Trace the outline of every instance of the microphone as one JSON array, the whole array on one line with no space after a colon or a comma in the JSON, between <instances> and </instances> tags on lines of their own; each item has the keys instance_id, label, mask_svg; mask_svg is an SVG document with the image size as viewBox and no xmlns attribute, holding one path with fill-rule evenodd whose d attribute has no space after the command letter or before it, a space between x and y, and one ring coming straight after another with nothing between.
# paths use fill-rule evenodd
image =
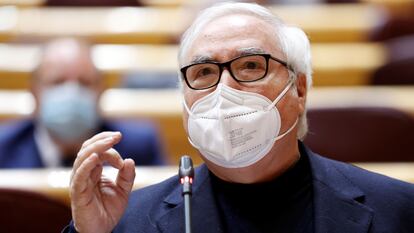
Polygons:
<instances>
[{"instance_id":1,"label":"microphone","mask_svg":"<svg viewBox=\"0 0 414 233\"><path fill-rule=\"evenodd\" d=\"M183 186L182 194L184 198L185 216L185 233L191 233L191 205L190 198L192 194L192 185L194 177L194 171L193 164L191 159L189 155L185 155L180 158L179 169L179 174L180 182Z\"/></svg>"}]
</instances>

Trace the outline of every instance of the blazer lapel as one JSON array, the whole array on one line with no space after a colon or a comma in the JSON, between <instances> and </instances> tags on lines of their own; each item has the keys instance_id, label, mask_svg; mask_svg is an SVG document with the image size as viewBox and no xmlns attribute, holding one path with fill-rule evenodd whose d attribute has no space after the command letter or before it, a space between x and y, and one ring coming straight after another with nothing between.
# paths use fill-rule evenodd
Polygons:
<instances>
[{"instance_id":1,"label":"blazer lapel","mask_svg":"<svg viewBox=\"0 0 414 233\"><path fill-rule=\"evenodd\" d=\"M329 187L324 184L317 181L314 191L314 202L315 210L314 208L315 233L326 233L330 232L341 233L341 232L346 233L352 232L353 233L364 233L368 232L374 212L362 204L358 203L355 199L351 198L341 197Z\"/></svg>"},{"instance_id":2,"label":"blazer lapel","mask_svg":"<svg viewBox=\"0 0 414 233\"><path fill-rule=\"evenodd\" d=\"M219 233L223 232L218 213L214 203L215 203L207 167L202 165L196 175L193 186L193 193L191 199L192 232L203 233ZM181 186L179 186L163 201L167 209L166 213L157 221L157 225L161 232L185 232L184 204L182 195L181 194Z\"/></svg>"},{"instance_id":3,"label":"blazer lapel","mask_svg":"<svg viewBox=\"0 0 414 233\"><path fill-rule=\"evenodd\" d=\"M313 178L314 206L315 233L328 233L332 232L339 233L367 233L369 230L373 215L373 210L363 204L365 195L360 189L349 181L336 167L336 162L323 158L307 149L303 147L309 156Z\"/></svg>"}]
</instances>

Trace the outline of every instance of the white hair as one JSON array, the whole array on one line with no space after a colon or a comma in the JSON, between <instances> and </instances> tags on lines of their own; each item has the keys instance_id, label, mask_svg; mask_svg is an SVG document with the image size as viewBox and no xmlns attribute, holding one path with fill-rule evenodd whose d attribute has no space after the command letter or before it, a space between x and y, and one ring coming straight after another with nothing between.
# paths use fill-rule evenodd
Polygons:
<instances>
[{"instance_id":1,"label":"white hair","mask_svg":"<svg viewBox=\"0 0 414 233\"><path fill-rule=\"evenodd\" d=\"M254 3L247 3L226 2L216 4L202 11L197 17L190 27L186 30L181 39L178 56L178 61L180 68L184 65L183 63L188 51L191 47L193 42L208 23L220 17L237 14L247 15L255 17L269 24L274 28L275 40L282 52L285 55L287 64L292 68L295 74L294 77L296 78L298 74L302 74L306 76L307 89L309 90L312 84L312 74L311 59L310 42L303 30L297 27L285 24L282 19L281 19L275 15L266 8ZM306 109L305 112L299 119L297 137L301 139L306 135L307 131ZM180 73L180 85L182 85L182 78Z\"/></svg>"}]
</instances>

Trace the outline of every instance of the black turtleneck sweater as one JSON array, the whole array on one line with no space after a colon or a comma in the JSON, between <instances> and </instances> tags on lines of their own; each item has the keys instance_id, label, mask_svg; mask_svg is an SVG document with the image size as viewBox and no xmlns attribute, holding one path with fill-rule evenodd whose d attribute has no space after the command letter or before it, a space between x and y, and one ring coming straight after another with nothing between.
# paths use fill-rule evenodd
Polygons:
<instances>
[{"instance_id":1,"label":"black turtleneck sweater","mask_svg":"<svg viewBox=\"0 0 414 233\"><path fill-rule=\"evenodd\" d=\"M230 233L286 233L306 233L314 232L313 219L313 197L311 171L309 162L306 153L302 153L301 157L297 163L283 174L272 181L264 183L254 184L239 184L226 182L218 178L211 173L212 181L212 185L215 193L216 203L225 232Z\"/></svg>"}]
</instances>

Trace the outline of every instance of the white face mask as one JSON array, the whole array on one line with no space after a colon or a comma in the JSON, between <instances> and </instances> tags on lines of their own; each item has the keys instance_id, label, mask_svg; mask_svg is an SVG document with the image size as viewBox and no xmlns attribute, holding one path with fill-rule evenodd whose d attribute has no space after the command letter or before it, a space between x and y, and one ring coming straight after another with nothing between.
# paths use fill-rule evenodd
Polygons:
<instances>
[{"instance_id":1,"label":"white face mask","mask_svg":"<svg viewBox=\"0 0 414 233\"><path fill-rule=\"evenodd\" d=\"M230 168L235 168L246 167L255 163L264 157L271 149L275 141L278 140L290 132L296 126L297 120L284 134L279 135L281 124L281 120L279 112L275 106L291 87L293 82L291 80L283 91L273 102L264 96L254 93L237 90L221 84L218 85L215 91L195 102L190 110L184 101L184 105L189 115L188 124L189 141L208 160L220 166Z\"/></svg>"}]
</instances>

